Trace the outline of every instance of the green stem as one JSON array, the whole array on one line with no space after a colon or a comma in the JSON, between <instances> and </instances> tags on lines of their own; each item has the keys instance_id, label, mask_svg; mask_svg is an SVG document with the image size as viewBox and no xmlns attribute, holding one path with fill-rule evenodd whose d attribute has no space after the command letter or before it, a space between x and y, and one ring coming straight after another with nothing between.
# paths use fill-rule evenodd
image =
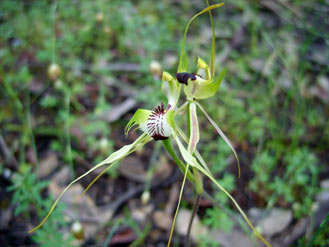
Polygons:
<instances>
[{"instance_id":1,"label":"green stem","mask_svg":"<svg viewBox=\"0 0 329 247\"><path fill-rule=\"evenodd\" d=\"M191 168L193 169L194 183L195 188L197 195L201 195L203 192L203 182L202 177L197 168L195 167Z\"/></svg>"},{"instance_id":2,"label":"green stem","mask_svg":"<svg viewBox=\"0 0 329 247\"><path fill-rule=\"evenodd\" d=\"M165 148L170 155L176 163L184 175L186 169L185 165L180 159L177 155L173 148L172 144L170 139L166 139L162 141L162 142ZM189 171L187 173L187 177L193 184L194 182L194 178L193 174Z\"/></svg>"}]
</instances>

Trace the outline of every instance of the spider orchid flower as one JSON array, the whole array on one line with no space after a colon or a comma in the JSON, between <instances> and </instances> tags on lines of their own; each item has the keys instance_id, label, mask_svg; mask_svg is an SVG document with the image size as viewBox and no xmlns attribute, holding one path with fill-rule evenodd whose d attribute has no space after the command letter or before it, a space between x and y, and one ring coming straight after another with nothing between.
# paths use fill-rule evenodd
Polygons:
<instances>
[{"instance_id":1,"label":"spider orchid flower","mask_svg":"<svg viewBox=\"0 0 329 247\"><path fill-rule=\"evenodd\" d=\"M167 72L163 72L161 90L166 96L168 101L167 108L162 104L153 110L138 109L128 123L125 129L126 136L132 128L135 127L143 132L133 143L124 146L120 149L113 153L107 158L73 181L62 191L52 206L49 212L39 225L28 232L33 232L44 224L55 208L62 196L72 185L100 167L107 166L88 186L85 190L82 195L107 171L113 167L116 163L132 153L140 149L151 140L160 141L183 173L184 177L180 191L178 202L167 246L169 247L171 242L174 227L182 196L185 183L187 179L192 182L198 195L203 192L202 174L209 179L231 200L257 237L263 241L267 246L271 246L256 230L246 215L235 200L230 194L215 178L200 154L196 147L199 141L199 131L197 111L197 107L201 110L209 121L215 128L218 133L226 142L232 150L238 162L240 177L240 167L237 155L233 146L211 117L207 113L203 107L198 101L207 98L213 97L218 90L226 72L225 69L215 78L215 41L214 28L211 10L223 6L223 3L209 5L208 0L206 0L208 7L204 9L192 17L188 23L185 30L176 77L174 77ZM210 66L202 59L198 57L197 67L198 69L196 74L188 73L186 55L184 51L184 46L188 29L191 23L197 17L204 13L209 13L212 29L212 41L210 62ZM175 125L175 116L180 112L187 108L187 127L188 137L180 127ZM186 102L177 109L177 106L182 86L186 97ZM176 153L176 150L172 147L172 141L174 141L180 154L180 158Z\"/></svg>"},{"instance_id":2,"label":"spider orchid flower","mask_svg":"<svg viewBox=\"0 0 329 247\"><path fill-rule=\"evenodd\" d=\"M200 14L205 13L201 11L190 20L186 27L179 61L178 69L176 76L178 83L182 84L184 88L184 92L188 103L188 123L190 135L189 142L189 151L193 154L199 140L199 130L197 118L197 112L196 108L198 107L214 127L219 135L220 135L231 149L236 159L238 166L239 178L241 174L239 158L235 149L232 144L215 122L209 115L203 107L198 101L200 100L209 98L214 96L218 90L221 83L226 73L225 69L215 78L215 36L214 25L211 10L214 7L219 7L224 4L213 5L209 6L208 0L206 0L208 6L207 10L209 13L212 30L212 40L210 62L210 67L205 61L199 57L197 63L197 73L195 74L187 72L188 68L186 60L182 59L187 56L184 51L186 36L189 26L194 19Z\"/></svg>"}]
</instances>

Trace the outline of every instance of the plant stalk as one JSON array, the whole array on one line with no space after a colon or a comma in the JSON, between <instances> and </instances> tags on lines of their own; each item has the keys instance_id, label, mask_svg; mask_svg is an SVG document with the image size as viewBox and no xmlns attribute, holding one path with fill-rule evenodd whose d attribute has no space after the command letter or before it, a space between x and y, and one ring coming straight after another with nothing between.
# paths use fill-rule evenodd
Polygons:
<instances>
[{"instance_id":1,"label":"plant stalk","mask_svg":"<svg viewBox=\"0 0 329 247\"><path fill-rule=\"evenodd\" d=\"M174 150L172 145L171 142L170 138L163 140L162 142L165 148L169 154L173 159L180 169L183 174L185 174L186 167L185 165L180 159ZM190 180L193 184L194 182L194 177L190 170L187 171L187 176L188 180Z\"/></svg>"}]
</instances>

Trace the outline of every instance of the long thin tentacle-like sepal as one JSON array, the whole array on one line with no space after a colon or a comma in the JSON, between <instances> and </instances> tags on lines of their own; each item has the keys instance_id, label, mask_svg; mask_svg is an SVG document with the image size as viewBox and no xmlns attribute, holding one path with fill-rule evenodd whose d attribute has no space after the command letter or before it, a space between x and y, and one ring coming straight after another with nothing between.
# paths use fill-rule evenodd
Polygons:
<instances>
[{"instance_id":1,"label":"long thin tentacle-like sepal","mask_svg":"<svg viewBox=\"0 0 329 247\"><path fill-rule=\"evenodd\" d=\"M51 214L53 212L59 201L66 191L75 183L89 174L93 171L103 166L103 165L110 164L114 163L123 158L126 157L133 148L140 143L145 143L146 139L151 139L146 134L142 134L139 138L135 140L135 142L129 145L124 146L120 149L117 151L113 153L106 159L95 166L88 171L71 182L61 193L57 198L53 204L50 210L46 216L41 222L39 225L28 231L30 233L34 232L36 230L42 226L47 220Z\"/></svg>"},{"instance_id":2,"label":"long thin tentacle-like sepal","mask_svg":"<svg viewBox=\"0 0 329 247\"><path fill-rule=\"evenodd\" d=\"M257 231L256 230L246 215L235 200L227 190L218 183L212 174L212 173L206 171L194 158L186 149L180 142L179 138L175 136L175 139L178 145L182 155L185 161L192 164L192 160L193 162L193 167L197 168L197 169L210 179L217 187L218 188L226 194L236 207L244 219L253 231L256 236L266 244L266 246L270 247L271 246L265 238Z\"/></svg>"},{"instance_id":3,"label":"long thin tentacle-like sepal","mask_svg":"<svg viewBox=\"0 0 329 247\"><path fill-rule=\"evenodd\" d=\"M211 51L210 64L210 68L211 78L213 78L215 74L215 37L214 24L212 15L211 10L209 10L210 22L211 22L212 34ZM210 1L206 0L207 6L209 6L209 2Z\"/></svg>"},{"instance_id":4,"label":"long thin tentacle-like sepal","mask_svg":"<svg viewBox=\"0 0 329 247\"><path fill-rule=\"evenodd\" d=\"M201 11L192 17L188 23L185 30L182 46L181 47L180 56L178 68L178 72L184 72L186 66L184 66L184 60L185 52L184 54L185 42L186 38L189 27L193 20L197 18L200 15L213 9L220 7L224 5L224 3L221 3L217 4L211 5Z\"/></svg>"},{"instance_id":5,"label":"long thin tentacle-like sepal","mask_svg":"<svg viewBox=\"0 0 329 247\"><path fill-rule=\"evenodd\" d=\"M224 140L231 149L232 150L237 161L238 167L238 176L240 179L241 174L240 167L240 162L237 154L234 147L233 146L229 140L218 126L216 123L208 114L204 109L201 104L197 102L198 103L196 103L201 110L207 118L209 121L214 127L218 133Z\"/></svg>"}]
</instances>

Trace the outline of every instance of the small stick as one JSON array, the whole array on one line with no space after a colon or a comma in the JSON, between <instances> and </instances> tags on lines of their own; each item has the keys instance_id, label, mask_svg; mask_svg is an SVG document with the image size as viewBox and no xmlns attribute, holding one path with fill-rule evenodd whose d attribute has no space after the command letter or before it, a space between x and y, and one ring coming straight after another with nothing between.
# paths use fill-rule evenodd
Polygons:
<instances>
[{"instance_id":1,"label":"small stick","mask_svg":"<svg viewBox=\"0 0 329 247\"><path fill-rule=\"evenodd\" d=\"M185 247L189 247L190 245L190 235L193 222L194 218L199 207L200 197L201 199L201 194L197 194L193 207L193 211L189 222L187 234L185 240Z\"/></svg>"}]
</instances>

